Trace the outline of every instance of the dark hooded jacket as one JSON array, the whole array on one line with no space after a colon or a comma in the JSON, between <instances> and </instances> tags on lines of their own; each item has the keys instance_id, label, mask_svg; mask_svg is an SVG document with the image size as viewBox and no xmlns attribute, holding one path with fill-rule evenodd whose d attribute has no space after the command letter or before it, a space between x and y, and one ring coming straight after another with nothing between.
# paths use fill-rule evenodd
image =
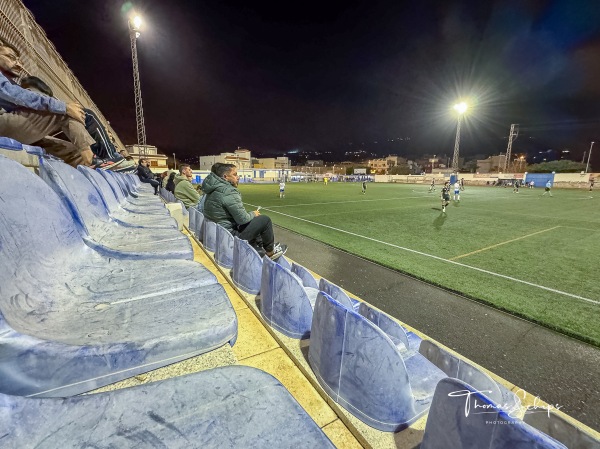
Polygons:
<instances>
[{"instance_id":1,"label":"dark hooded jacket","mask_svg":"<svg viewBox=\"0 0 600 449\"><path fill-rule=\"evenodd\" d=\"M205 179L202 185L202 189L206 197L204 208L204 214L206 218L219 224L231 232L236 231L239 225L243 225L249 222L254 218L253 214L246 211L243 205L241 195L238 189L232 186L229 182L211 172Z\"/></svg>"}]
</instances>

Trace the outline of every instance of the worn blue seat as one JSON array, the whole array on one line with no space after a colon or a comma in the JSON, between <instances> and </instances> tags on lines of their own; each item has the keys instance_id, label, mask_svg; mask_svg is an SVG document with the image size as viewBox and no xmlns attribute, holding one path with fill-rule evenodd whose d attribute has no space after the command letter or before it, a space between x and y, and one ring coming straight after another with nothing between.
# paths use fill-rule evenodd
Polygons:
<instances>
[{"instance_id":1,"label":"worn blue seat","mask_svg":"<svg viewBox=\"0 0 600 449\"><path fill-rule=\"evenodd\" d=\"M163 229L147 228L119 223L111 218L97 190L80 171L60 161L40 158L40 175L64 201L75 220L79 222L79 228L86 243L93 248L116 257L155 258L153 259L193 259L193 252L189 239L175 228Z\"/></svg>"},{"instance_id":2,"label":"worn blue seat","mask_svg":"<svg viewBox=\"0 0 600 449\"><path fill-rule=\"evenodd\" d=\"M313 315L313 310L318 292L316 288L304 287L301 279L291 271L265 256L263 259L260 292L260 312L269 325L291 338L300 339L309 338Z\"/></svg>"},{"instance_id":3,"label":"worn blue seat","mask_svg":"<svg viewBox=\"0 0 600 449\"><path fill-rule=\"evenodd\" d=\"M559 415L551 411L549 413L544 409L537 410L533 409L526 412L523 421L540 431L555 439L570 449L600 449L600 440L585 432Z\"/></svg>"},{"instance_id":4,"label":"worn blue seat","mask_svg":"<svg viewBox=\"0 0 600 449\"><path fill-rule=\"evenodd\" d=\"M37 176L19 164L5 157L0 158L0 314L0 393L19 395L64 396L77 394L212 350L235 340L237 333L237 318L226 293L213 274L198 263L182 260L162 260L157 268L145 260L130 260L104 256L85 245L75 221L58 195Z\"/></svg>"},{"instance_id":5,"label":"worn blue seat","mask_svg":"<svg viewBox=\"0 0 600 449\"><path fill-rule=\"evenodd\" d=\"M215 222L205 219L203 221L203 230L202 232L203 238L202 242L204 247L211 252L215 252L217 244L217 225Z\"/></svg>"},{"instance_id":6,"label":"worn blue seat","mask_svg":"<svg viewBox=\"0 0 600 449\"><path fill-rule=\"evenodd\" d=\"M232 281L237 287L246 292L252 294L258 294L260 291L260 287L262 271L262 261L261 257L248 241L243 240L235 236L234 238L233 267L231 273ZM205 234L204 239L207 239Z\"/></svg>"},{"instance_id":7,"label":"worn blue seat","mask_svg":"<svg viewBox=\"0 0 600 449\"><path fill-rule=\"evenodd\" d=\"M33 155L40 156L46 155L46 151L42 147L23 144L13 139L6 137L0 137L0 148L8 150L17 151L25 151L29 154Z\"/></svg>"},{"instance_id":8,"label":"worn blue seat","mask_svg":"<svg viewBox=\"0 0 600 449\"><path fill-rule=\"evenodd\" d=\"M177 223L175 219L165 214L166 209L154 214L150 213L137 213L129 211L120 206L115 197L110 186L103 176L95 170L88 167L80 166L77 168L97 190L111 218L127 225L132 225L159 228L177 228Z\"/></svg>"},{"instance_id":9,"label":"worn blue seat","mask_svg":"<svg viewBox=\"0 0 600 449\"><path fill-rule=\"evenodd\" d=\"M467 383L478 391L482 392L490 399L504 410L510 413L521 409L521 401L517 395L499 383L493 380L490 376L467 361L445 350L431 340L423 340L420 345L419 352L431 362L443 371L447 376L458 379Z\"/></svg>"},{"instance_id":10,"label":"worn blue seat","mask_svg":"<svg viewBox=\"0 0 600 449\"><path fill-rule=\"evenodd\" d=\"M143 199L128 197L119 184L117 180L109 170L99 170L98 172L103 176L110 186L119 204L126 210L139 213L161 213L168 214L168 211L164 205L159 201L150 202L145 199Z\"/></svg>"},{"instance_id":11,"label":"worn blue seat","mask_svg":"<svg viewBox=\"0 0 600 449\"><path fill-rule=\"evenodd\" d=\"M359 302L355 299L351 299L345 292L342 288L322 277L319 281L319 290L323 291L336 300L345 306L353 309L358 310L358 306Z\"/></svg>"},{"instance_id":12,"label":"worn blue seat","mask_svg":"<svg viewBox=\"0 0 600 449\"><path fill-rule=\"evenodd\" d=\"M426 424L424 436L419 449L567 449L564 445L530 426L519 419L510 416L495 403L465 382L452 378L447 378L440 381L437 386Z\"/></svg>"},{"instance_id":13,"label":"worn blue seat","mask_svg":"<svg viewBox=\"0 0 600 449\"><path fill-rule=\"evenodd\" d=\"M217 224L216 227L216 247L214 256L217 264L225 268L230 269L233 267L233 255L234 237L227 229Z\"/></svg>"},{"instance_id":14,"label":"worn blue seat","mask_svg":"<svg viewBox=\"0 0 600 449\"><path fill-rule=\"evenodd\" d=\"M319 286L317 281L311 273L304 267L297 262L292 263L291 271L298 276L301 280L304 287L308 287L313 288L318 290Z\"/></svg>"},{"instance_id":15,"label":"worn blue seat","mask_svg":"<svg viewBox=\"0 0 600 449\"><path fill-rule=\"evenodd\" d=\"M189 219L188 220L188 228L190 232L194 235L196 235L195 230L196 224L196 220L198 216L197 214L198 210L196 208L192 207L188 210Z\"/></svg>"},{"instance_id":16,"label":"worn blue seat","mask_svg":"<svg viewBox=\"0 0 600 449\"><path fill-rule=\"evenodd\" d=\"M138 448L201 449L246 448L270 449L288 447L319 448L335 448L318 426L279 382L269 374L254 368L242 366L228 366L125 389L64 399L48 398L25 398L0 394L0 422L2 447L23 449L103 448L133 449Z\"/></svg>"},{"instance_id":17,"label":"worn blue seat","mask_svg":"<svg viewBox=\"0 0 600 449\"><path fill-rule=\"evenodd\" d=\"M192 209L189 214L193 213L195 215L194 230L194 235L195 233L197 239L202 243L204 238L203 233L204 221L205 219L204 214L200 212L197 209L193 208Z\"/></svg>"},{"instance_id":18,"label":"worn blue seat","mask_svg":"<svg viewBox=\"0 0 600 449\"><path fill-rule=\"evenodd\" d=\"M366 303L360 303L358 309L358 313L367 318L383 331L392 341L404 358L411 357L420 350L421 338L412 332L409 332L385 313L374 308ZM438 366L438 368L443 369Z\"/></svg>"},{"instance_id":19,"label":"worn blue seat","mask_svg":"<svg viewBox=\"0 0 600 449\"><path fill-rule=\"evenodd\" d=\"M446 376L443 372L419 355L404 359L393 341L372 322L323 292L319 292L314 309L308 360L319 382L331 398L363 422L379 430L390 432L398 431L408 426L427 412L437 383Z\"/></svg>"}]
</instances>

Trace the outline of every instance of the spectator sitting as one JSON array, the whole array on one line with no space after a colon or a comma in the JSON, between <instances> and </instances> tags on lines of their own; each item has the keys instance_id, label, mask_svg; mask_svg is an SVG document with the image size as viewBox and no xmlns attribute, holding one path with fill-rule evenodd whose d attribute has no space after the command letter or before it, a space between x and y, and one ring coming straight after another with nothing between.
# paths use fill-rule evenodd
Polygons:
<instances>
[{"instance_id":1,"label":"spectator sitting","mask_svg":"<svg viewBox=\"0 0 600 449\"><path fill-rule=\"evenodd\" d=\"M154 188L154 194L158 196L159 182L154 179L154 173L149 169L150 163L149 159L145 158L139 158L139 164L137 168L137 173L140 180L142 182L151 184Z\"/></svg>"},{"instance_id":2,"label":"spectator sitting","mask_svg":"<svg viewBox=\"0 0 600 449\"><path fill-rule=\"evenodd\" d=\"M174 179L175 181L176 172L171 172L167 180L165 188L168 191L174 194L175 188L175 184Z\"/></svg>"},{"instance_id":3,"label":"spectator sitting","mask_svg":"<svg viewBox=\"0 0 600 449\"><path fill-rule=\"evenodd\" d=\"M0 135L12 138L22 143L30 145L36 143L46 136L53 134L62 130L70 140L60 147L47 150L71 165L76 166L80 164L89 166L95 163L91 147L95 142L86 130L83 123L85 118L83 108L77 103L66 103L51 97L25 89L15 84L11 79L17 77L22 69L19 59L20 53L15 47L0 40L0 107L4 110L0 114Z\"/></svg>"},{"instance_id":4,"label":"spectator sitting","mask_svg":"<svg viewBox=\"0 0 600 449\"><path fill-rule=\"evenodd\" d=\"M118 171L130 171L135 169L135 164L124 160L116 151L105 129L93 111L84 108L85 118L85 127L89 134L96 142L90 147L96 157L95 166ZM45 95L49 97L53 97L53 91L44 81L37 77L33 76L28 76L21 80L21 87L25 89ZM62 152L62 148L70 143L55 137L46 136L34 144L44 148L49 152L53 154ZM32 113L25 111L21 114L25 117L32 117Z\"/></svg>"},{"instance_id":5,"label":"spectator sitting","mask_svg":"<svg viewBox=\"0 0 600 449\"><path fill-rule=\"evenodd\" d=\"M257 247L260 240L260 250L264 250L267 256L274 260L283 255L287 249L287 245L275 244L272 221L268 216L261 215L258 209L249 214L243 206L241 194L238 189L239 178L236 166L232 164L219 164L215 165L202 184L202 189L206 198L204 206L204 214L206 218L219 224L241 239L249 241L253 246Z\"/></svg>"},{"instance_id":6,"label":"spectator sitting","mask_svg":"<svg viewBox=\"0 0 600 449\"><path fill-rule=\"evenodd\" d=\"M201 195L194 187L191 182L193 175L190 165L182 164L179 168L180 175L174 177L174 182L175 186L174 190L174 194L177 199L183 202L186 208L193 207L197 207L200 200Z\"/></svg>"}]
</instances>

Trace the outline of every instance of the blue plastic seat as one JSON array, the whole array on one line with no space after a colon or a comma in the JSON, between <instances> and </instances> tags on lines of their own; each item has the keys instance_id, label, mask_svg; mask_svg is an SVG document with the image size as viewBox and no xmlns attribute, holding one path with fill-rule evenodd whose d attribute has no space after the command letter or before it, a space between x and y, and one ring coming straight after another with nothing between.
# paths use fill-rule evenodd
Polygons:
<instances>
[{"instance_id":1,"label":"blue plastic seat","mask_svg":"<svg viewBox=\"0 0 600 449\"><path fill-rule=\"evenodd\" d=\"M217 225L216 223L206 219L204 219L203 224L203 232L202 230L203 237L202 241L203 245L207 250L211 252L215 252L217 245Z\"/></svg>"},{"instance_id":2,"label":"blue plastic seat","mask_svg":"<svg viewBox=\"0 0 600 449\"><path fill-rule=\"evenodd\" d=\"M123 189L119 184L117 180L109 170L97 170L103 176L110 186L119 204L125 209L133 212L142 213L157 213L161 212L167 214L169 213L163 203L162 205L159 200L151 202L149 202L145 199L140 199L127 196Z\"/></svg>"},{"instance_id":3,"label":"blue plastic seat","mask_svg":"<svg viewBox=\"0 0 600 449\"><path fill-rule=\"evenodd\" d=\"M331 398L363 422L381 431L396 432L408 426L427 412L437 383L446 376L443 372L418 354L405 360L393 341L372 322L323 292L319 292L314 309L308 360L319 382Z\"/></svg>"},{"instance_id":4,"label":"blue plastic seat","mask_svg":"<svg viewBox=\"0 0 600 449\"><path fill-rule=\"evenodd\" d=\"M311 273L304 267L298 263L294 262L291 267L291 271L299 277L302 281L303 286L313 288L318 290L319 286L317 281Z\"/></svg>"},{"instance_id":5,"label":"blue plastic seat","mask_svg":"<svg viewBox=\"0 0 600 449\"><path fill-rule=\"evenodd\" d=\"M317 448L335 448L318 426L279 382L269 374L254 368L242 366L229 366L115 391L63 399L48 398L44 399L0 395L0 422L2 447L23 449L104 448L132 449L137 448L201 449L245 448L268 449L288 447Z\"/></svg>"},{"instance_id":6,"label":"blue plastic seat","mask_svg":"<svg viewBox=\"0 0 600 449\"><path fill-rule=\"evenodd\" d=\"M0 322L0 393L19 395L64 396L79 394L116 381L210 351L227 343L233 344L237 335L237 318L226 293L213 274L198 263L182 260L162 260L157 267L145 260L130 260L104 256L86 245L73 218L57 194L38 177L21 165L5 157L0 158Z\"/></svg>"},{"instance_id":7,"label":"blue plastic seat","mask_svg":"<svg viewBox=\"0 0 600 449\"><path fill-rule=\"evenodd\" d=\"M79 166L78 169L97 190L106 208L113 219L128 225L140 226L158 228L177 228L177 223L175 219L165 214L166 209L154 214L150 213L137 213L129 211L120 206L115 197L110 186L102 175L95 170L88 167Z\"/></svg>"},{"instance_id":8,"label":"blue plastic seat","mask_svg":"<svg viewBox=\"0 0 600 449\"><path fill-rule=\"evenodd\" d=\"M217 224L216 227L216 239L215 260L217 264L225 268L230 269L233 267L233 255L234 237L227 229Z\"/></svg>"},{"instance_id":9,"label":"blue plastic seat","mask_svg":"<svg viewBox=\"0 0 600 449\"><path fill-rule=\"evenodd\" d=\"M15 151L25 151L30 154L40 156L46 154L45 150L40 147L23 144L13 139L6 137L0 137L0 148Z\"/></svg>"},{"instance_id":10,"label":"blue plastic seat","mask_svg":"<svg viewBox=\"0 0 600 449\"><path fill-rule=\"evenodd\" d=\"M322 277L319 281L319 290L323 291L336 300L345 306L354 310L358 310L359 302L355 299L351 299L345 292L342 288Z\"/></svg>"},{"instance_id":11,"label":"blue plastic seat","mask_svg":"<svg viewBox=\"0 0 600 449\"><path fill-rule=\"evenodd\" d=\"M103 201L96 189L81 172L60 161L41 158L40 163L40 175L64 201L76 221L80 224L79 228L87 244L98 250L116 257L125 257L167 259L193 259L193 252L189 239L175 228L163 229L147 228L121 224L111 219Z\"/></svg>"},{"instance_id":12,"label":"blue plastic seat","mask_svg":"<svg viewBox=\"0 0 600 449\"><path fill-rule=\"evenodd\" d=\"M498 405L466 383L455 378L446 378L438 383L428 417L424 435L420 449L567 449L564 445L530 426L517 418L513 418L500 409Z\"/></svg>"},{"instance_id":13,"label":"blue plastic seat","mask_svg":"<svg viewBox=\"0 0 600 449\"><path fill-rule=\"evenodd\" d=\"M263 260L260 293L260 312L269 325L291 338L300 339L309 338L313 314L313 310L318 292L317 288L304 287L301 279L291 271L265 256Z\"/></svg>"},{"instance_id":14,"label":"blue plastic seat","mask_svg":"<svg viewBox=\"0 0 600 449\"><path fill-rule=\"evenodd\" d=\"M261 257L254 248L250 245L248 241L243 240L235 236L234 238L233 267L231 273L232 281L237 287L246 292L252 294L258 294L260 291L260 287L262 271L262 261ZM206 234L204 238L206 241Z\"/></svg>"},{"instance_id":15,"label":"blue plastic seat","mask_svg":"<svg viewBox=\"0 0 600 449\"><path fill-rule=\"evenodd\" d=\"M394 343L397 348L404 358L411 357L420 350L421 338L412 332L407 332L402 326L387 315L366 303L359 303L358 313L367 318L383 331ZM442 369L439 365L438 368Z\"/></svg>"},{"instance_id":16,"label":"blue plastic seat","mask_svg":"<svg viewBox=\"0 0 600 449\"><path fill-rule=\"evenodd\" d=\"M600 449L600 440L585 432L580 428L576 426L559 415L551 411L550 413L543 409L531 410L526 412L523 421L535 428L560 442L570 449Z\"/></svg>"},{"instance_id":17,"label":"blue plastic seat","mask_svg":"<svg viewBox=\"0 0 600 449\"><path fill-rule=\"evenodd\" d=\"M203 242L204 238L203 233L204 222L205 218L203 213L199 212L196 208L192 208L194 214L196 218L195 217L194 228L194 235L195 233L197 239L201 242Z\"/></svg>"},{"instance_id":18,"label":"blue plastic seat","mask_svg":"<svg viewBox=\"0 0 600 449\"><path fill-rule=\"evenodd\" d=\"M495 403L508 412L521 410L521 401L517 395L502 385L495 381L487 374L476 367L467 361L445 350L434 342L429 340L423 340L419 348L419 352L431 362L443 371L447 376L458 379L468 384L479 391L482 392Z\"/></svg>"}]
</instances>

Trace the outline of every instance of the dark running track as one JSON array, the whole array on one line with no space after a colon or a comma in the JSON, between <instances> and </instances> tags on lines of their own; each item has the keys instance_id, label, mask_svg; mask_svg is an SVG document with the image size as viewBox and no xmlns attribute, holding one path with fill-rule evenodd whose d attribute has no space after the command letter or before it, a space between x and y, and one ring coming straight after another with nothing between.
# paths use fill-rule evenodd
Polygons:
<instances>
[{"instance_id":1,"label":"dark running track","mask_svg":"<svg viewBox=\"0 0 600 449\"><path fill-rule=\"evenodd\" d=\"M600 430L600 349L485 305L446 291L277 226L276 239L289 245L287 256L384 311L445 345L550 404L561 406L561 410L596 430Z\"/></svg>"}]
</instances>

